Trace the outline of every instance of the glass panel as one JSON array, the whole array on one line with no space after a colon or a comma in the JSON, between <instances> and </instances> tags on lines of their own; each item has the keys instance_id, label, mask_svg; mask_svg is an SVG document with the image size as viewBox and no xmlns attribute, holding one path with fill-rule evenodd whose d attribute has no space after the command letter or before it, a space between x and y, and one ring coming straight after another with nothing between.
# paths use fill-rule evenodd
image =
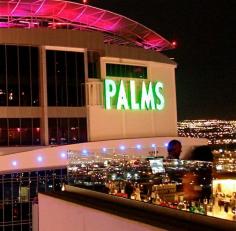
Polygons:
<instances>
[{"instance_id":1,"label":"glass panel","mask_svg":"<svg viewBox=\"0 0 236 231\"><path fill-rule=\"evenodd\" d=\"M56 89L57 95L57 100L56 105L59 106L67 106L67 96L66 92L67 92L66 70L67 63L66 60L66 52L62 51L57 51L56 53L55 51L56 57L56 61L55 65L56 85L57 91Z\"/></svg>"},{"instance_id":2,"label":"glass panel","mask_svg":"<svg viewBox=\"0 0 236 231\"><path fill-rule=\"evenodd\" d=\"M36 118L34 118L33 121L33 145L39 145L40 143L40 119Z\"/></svg>"},{"instance_id":3,"label":"glass panel","mask_svg":"<svg viewBox=\"0 0 236 231\"><path fill-rule=\"evenodd\" d=\"M45 175L45 171L39 171L38 174L38 191L41 192L45 192L46 188L46 182Z\"/></svg>"},{"instance_id":4,"label":"glass panel","mask_svg":"<svg viewBox=\"0 0 236 231\"><path fill-rule=\"evenodd\" d=\"M19 70L20 88L20 105L23 106L31 106L31 88L30 69L30 58L29 51L30 51L29 47L19 47Z\"/></svg>"},{"instance_id":5,"label":"glass panel","mask_svg":"<svg viewBox=\"0 0 236 231\"><path fill-rule=\"evenodd\" d=\"M6 147L8 144L8 134L7 121L8 123L7 119L0 119L0 145L3 146L5 145Z\"/></svg>"},{"instance_id":6,"label":"glass panel","mask_svg":"<svg viewBox=\"0 0 236 231\"><path fill-rule=\"evenodd\" d=\"M78 104L78 75L76 57L76 53L74 52L68 52L67 55L67 64L68 62L67 69L67 76L68 80L67 82L68 88L67 93L68 91L68 106L77 106Z\"/></svg>"},{"instance_id":7,"label":"glass panel","mask_svg":"<svg viewBox=\"0 0 236 231\"><path fill-rule=\"evenodd\" d=\"M48 119L49 136L49 144L54 145L52 144L57 144L58 142L57 137L58 139L57 133L58 135L57 128L57 119L51 118Z\"/></svg>"},{"instance_id":8,"label":"glass panel","mask_svg":"<svg viewBox=\"0 0 236 231\"><path fill-rule=\"evenodd\" d=\"M12 196L11 191L12 193L11 183L10 179L11 180L10 178L8 181L7 179L4 183L4 203L11 202Z\"/></svg>"},{"instance_id":9,"label":"glass panel","mask_svg":"<svg viewBox=\"0 0 236 231\"><path fill-rule=\"evenodd\" d=\"M5 47L4 45L0 45L0 106L6 106L7 104L7 94L6 77L6 58Z\"/></svg>"},{"instance_id":10,"label":"glass panel","mask_svg":"<svg viewBox=\"0 0 236 231\"><path fill-rule=\"evenodd\" d=\"M11 222L12 220L12 204L10 203L8 204L4 204L4 221L7 222ZM12 229L8 229L6 230L10 230Z\"/></svg>"},{"instance_id":11,"label":"glass panel","mask_svg":"<svg viewBox=\"0 0 236 231\"><path fill-rule=\"evenodd\" d=\"M18 71L19 73L18 58L18 50L16 46L8 46L6 47L7 51L7 75L8 85L7 90L8 88L8 105L11 106L18 106L19 104L19 78Z\"/></svg>"},{"instance_id":12,"label":"glass panel","mask_svg":"<svg viewBox=\"0 0 236 231\"><path fill-rule=\"evenodd\" d=\"M78 119L76 118L73 118L69 119L69 143L78 143L79 141L79 130Z\"/></svg>"},{"instance_id":13,"label":"glass panel","mask_svg":"<svg viewBox=\"0 0 236 231\"><path fill-rule=\"evenodd\" d=\"M84 80L85 82L84 63L84 53L71 52L59 51L52 51L48 50L46 53L47 65L48 102L49 106L82 106L85 104Z\"/></svg>"},{"instance_id":14,"label":"glass panel","mask_svg":"<svg viewBox=\"0 0 236 231\"><path fill-rule=\"evenodd\" d=\"M54 181L53 170L47 170L46 173L46 191L49 192L54 190Z\"/></svg>"},{"instance_id":15,"label":"glass panel","mask_svg":"<svg viewBox=\"0 0 236 231\"><path fill-rule=\"evenodd\" d=\"M31 201L36 195L37 197L38 189L38 172L36 171L32 172L30 172L30 195Z\"/></svg>"},{"instance_id":16,"label":"glass panel","mask_svg":"<svg viewBox=\"0 0 236 231\"><path fill-rule=\"evenodd\" d=\"M84 53L76 53L77 70L78 78L78 97L79 99L77 107L78 106L84 106L85 104L85 84L84 86L85 81L84 64Z\"/></svg>"},{"instance_id":17,"label":"glass panel","mask_svg":"<svg viewBox=\"0 0 236 231\"><path fill-rule=\"evenodd\" d=\"M64 183L67 175L67 169L63 168L64 169L53 169L44 171L40 171L16 173L0 175L0 230L16 230L23 231L31 230L32 218L32 201L37 201L36 196L37 196L38 188L39 187L41 191L54 191L61 190L62 180ZM38 174L40 179L38 182Z\"/></svg>"},{"instance_id":18,"label":"glass panel","mask_svg":"<svg viewBox=\"0 0 236 231\"><path fill-rule=\"evenodd\" d=\"M67 144L68 142L68 119L65 118L65 119L60 118L58 122L59 122L58 125L58 132L59 144Z\"/></svg>"},{"instance_id":19,"label":"glass panel","mask_svg":"<svg viewBox=\"0 0 236 231\"><path fill-rule=\"evenodd\" d=\"M32 119L21 119L21 144L24 145L32 145Z\"/></svg>"},{"instance_id":20,"label":"glass panel","mask_svg":"<svg viewBox=\"0 0 236 231\"><path fill-rule=\"evenodd\" d=\"M20 178L19 176L17 177L13 177L12 180L12 193L13 199L14 201L18 201L20 200L19 193L20 186L21 182L20 183Z\"/></svg>"},{"instance_id":21,"label":"glass panel","mask_svg":"<svg viewBox=\"0 0 236 231\"><path fill-rule=\"evenodd\" d=\"M18 119L8 119L9 123L9 145L20 145L20 134L21 136L20 120Z\"/></svg>"},{"instance_id":22,"label":"glass panel","mask_svg":"<svg viewBox=\"0 0 236 231\"><path fill-rule=\"evenodd\" d=\"M56 64L55 55L55 51L50 51L49 49L46 53L47 72L47 87L48 101L48 105L51 106L55 106L57 105L56 102L57 97L56 92L56 75L55 62Z\"/></svg>"},{"instance_id":23,"label":"glass panel","mask_svg":"<svg viewBox=\"0 0 236 231\"><path fill-rule=\"evenodd\" d=\"M48 122L49 126L49 143L52 144L66 144L71 143L86 142L87 140L87 122L86 118L78 118L80 119L74 118L49 118Z\"/></svg>"},{"instance_id":24,"label":"glass panel","mask_svg":"<svg viewBox=\"0 0 236 231\"><path fill-rule=\"evenodd\" d=\"M79 118L79 142L87 142L87 122L86 118Z\"/></svg>"},{"instance_id":25,"label":"glass panel","mask_svg":"<svg viewBox=\"0 0 236 231\"><path fill-rule=\"evenodd\" d=\"M106 64L106 76L117 77L121 77L136 78L147 79L147 67L141 66L126 65L116 64Z\"/></svg>"},{"instance_id":26,"label":"glass panel","mask_svg":"<svg viewBox=\"0 0 236 231\"><path fill-rule=\"evenodd\" d=\"M30 219L29 214L30 206L29 202L23 202L25 203L21 203L22 215L22 220L29 220Z\"/></svg>"},{"instance_id":27,"label":"glass panel","mask_svg":"<svg viewBox=\"0 0 236 231\"><path fill-rule=\"evenodd\" d=\"M38 48L36 47L31 47L30 52L30 63L31 71L30 73L32 85L31 90L32 88L32 106L39 106L39 55Z\"/></svg>"},{"instance_id":28,"label":"glass panel","mask_svg":"<svg viewBox=\"0 0 236 231\"><path fill-rule=\"evenodd\" d=\"M88 51L87 56L88 54L88 77L91 78L100 78L100 56L99 52L93 51Z\"/></svg>"}]
</instances>

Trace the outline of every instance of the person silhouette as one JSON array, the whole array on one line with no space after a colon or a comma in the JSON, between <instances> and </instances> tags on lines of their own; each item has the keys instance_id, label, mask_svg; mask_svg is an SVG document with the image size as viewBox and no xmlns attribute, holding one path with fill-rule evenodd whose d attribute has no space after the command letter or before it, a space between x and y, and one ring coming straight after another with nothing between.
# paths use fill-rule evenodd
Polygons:
<instances>
[{"instance_id":1,"label":"person silhouette","mask_svg":"<svg viewBox=\"0 0 236 231\"><path fill-rule=\"evenodd\" d=\"M190 159L190 160L203 161L208 161L212 162L213 160L213 154L210 147L206 145L201 145L203 146L199 146L195 148L191 154Z\"/></svg>"},{"instance_id":2,"label":"person silhouette","mask_svg":"<svg viewBox=\"0 0 236 231\"><path fill-rule=\"evenodd\" d=\"M180 141L176 140L172 140L168 143L167 150L168 154L167 159L179 159L180 155L182 151L182 145Z\"/></svg>"}]
</instances>

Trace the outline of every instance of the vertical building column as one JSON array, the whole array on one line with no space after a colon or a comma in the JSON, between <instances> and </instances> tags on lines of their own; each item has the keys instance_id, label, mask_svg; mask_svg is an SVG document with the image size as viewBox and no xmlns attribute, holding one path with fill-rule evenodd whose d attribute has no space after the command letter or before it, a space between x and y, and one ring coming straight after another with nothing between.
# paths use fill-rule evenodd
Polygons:
<instances>
[{"instance_id":1,"label":"vertical building column","mask_svg":"<svg viewBox=\"0 0 236 231\"><path fill-rule=\"evenodd\" d=\"M39 87L41 115L40 120L40 127L41 145L48 145L49 143L48 121L48 111L47 92L47 82L46 63L46 50L44 47L40 47L39 50Z\"/></svg>"}]
</instances>

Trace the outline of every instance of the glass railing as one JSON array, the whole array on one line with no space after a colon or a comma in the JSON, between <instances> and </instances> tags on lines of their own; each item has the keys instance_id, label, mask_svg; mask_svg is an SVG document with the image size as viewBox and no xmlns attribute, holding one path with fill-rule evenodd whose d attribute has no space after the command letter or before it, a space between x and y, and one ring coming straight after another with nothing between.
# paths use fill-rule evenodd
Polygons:
<instances>
[{"instance_id":1,"label":"glass railing","mask_svg":"<svg viewBox=\"0 0 236 231\"><path fill-rule=\"evenodd\" d=\"M217 169L218 163L217 157L214 162L179 160L165 160L161 157L145 156L126 155L112 154L108 155L100 154L88 155L70 151L68 153L68 183L71 185L96 191L124 198L191 212L236 221L236 174L227 175L221 170L220 173Z\"/></svg>"}]
</instances>

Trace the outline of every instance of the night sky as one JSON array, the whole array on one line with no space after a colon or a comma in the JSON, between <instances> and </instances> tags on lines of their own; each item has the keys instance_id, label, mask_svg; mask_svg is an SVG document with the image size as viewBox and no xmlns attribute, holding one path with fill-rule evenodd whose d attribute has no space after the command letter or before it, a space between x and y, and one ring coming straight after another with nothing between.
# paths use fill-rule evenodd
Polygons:
<instances>
[{"instance_id":1,"label":"night sky","mask_svg":"<svg viewBox=\"0 0 236 231\"><path fill-rule=\"evenodd\" d=\"M174 58L178 65L176 72L178 120L189 119L236 119L236 23L234 23L236 18L236 0L227 0L223 1L209 0L87 0L90 5L109 10L121 14L142 24L155 31L170 41L176 40L178 45L175 50L165 52L169 57Z\"/></svg>"}]
</instances>

